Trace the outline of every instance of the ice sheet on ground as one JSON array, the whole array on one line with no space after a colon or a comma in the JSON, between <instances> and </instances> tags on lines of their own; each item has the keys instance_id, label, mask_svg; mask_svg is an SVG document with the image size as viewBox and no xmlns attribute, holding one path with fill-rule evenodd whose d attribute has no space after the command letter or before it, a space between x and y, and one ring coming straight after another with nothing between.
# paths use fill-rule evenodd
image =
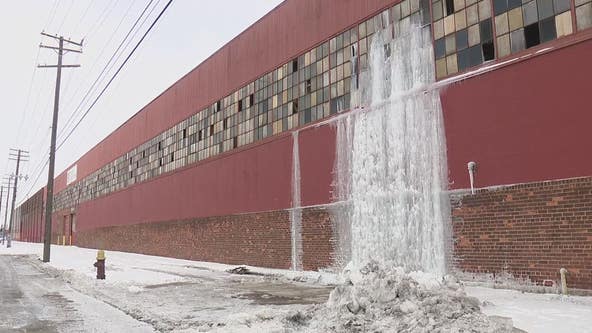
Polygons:
<instances>
[{"instance_id":1,"label":"ice sheet on ground","mask_svg":"<svg viewBox=\"0 0 592 333\"><path fill-rule=\"evenodd\" d=\"M329 280L338 281L334 274L263 269L247 266L250 271L274 275L258 276L229 274L224 271L236 266L111 251L107 251L108 268L121 271L118 276L107 270L107 280L97 282L93 265L97 250L52 245L52 260L48 265L39 263L42 252L42 244L13 242L13 248L0 247L0 254L29 254L43 267L49 267L57 274L70 281L73 288L97 299L108 303L141 321L145 322L162 331L189 332L272 332L309 331L321 326L312 322L323 320L322 311L326 311L332 316L348 315L337 308L328 308L324 305L294 304L277 305L260 303L250 295L255 291L264 299L270 296L302 297L307 293L318 292L315 297L322 304L331 289L323 285ZM511 317L516 327L535 333L578 332L592 332L592 297L563 297L558 295L521 293L514 291L477 287L465 287L466 295L477 297L484 314ZM426 286L430 289L441 284L440 280L423 273L414 272L404 278L400 275L392 280L416 281L415 293ZM346 301L343 291L362 290L376 284L367 282L361 286L353 287L346 285L341 287L341 293L336 292L332 299ZM401 311L413 311L416 301L398 303ZM152 275L145 268L159 271L163 275ZM354 274L350 274L351 282L360 281ZM377 281L389 281L377 279L372 282L381 285ZM310 281L304 283L293 280Z\"/></svg>"}]
</instances>

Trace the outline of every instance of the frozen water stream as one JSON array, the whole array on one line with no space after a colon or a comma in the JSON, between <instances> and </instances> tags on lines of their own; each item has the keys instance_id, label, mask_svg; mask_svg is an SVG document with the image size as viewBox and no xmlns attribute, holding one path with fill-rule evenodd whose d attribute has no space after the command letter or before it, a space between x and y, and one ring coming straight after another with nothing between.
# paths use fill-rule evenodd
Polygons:
<instances>
[{"instance_id":1,"label":"frozen water stream","mask_svg":"<svg viewBox=\"0 0 592 333\"><path fill-rule=\"evenodd\" d=\"M349 252L352 267L359 267L371 260L392 262L408 271L419 270L440 275L445 274L445 241L448 204L443 194L447 187L446 176L447 171L442 114L438 91L425 88L434 82L434 69L431 40L428 29L406 21L401 22L400 30L405 32L392 39L392 27L377 32L373 39L369 54L369 70L360 76L359 88L353 95L369 108L340 119L337 129L339 196L348 202L348 209L345 218L350 228L350 248L343 252Z\"/></svg>"},{"instance_id":2,"label":"frozen water stream","mask_svg":"<svg viewBox=\"0 0 592 333\"><path fill-rule=\"evenodd\" d=\"M408 19L400 22L394 30L391 25L374 34L369 54L369 70L360 74L358 90L353 93L352 103L366 106L337 119L337 199L345 206L338 232L349 227L347 237L340 236L342 247L341 256L350 260L343 274L345 282L331 292L328 303L288 317L287 321L296 323L302 331L311 332L479 332L513 332L512 321L508 318L493 318L481 313L479 301L473 297L467 296L458 280L446 273L446 242L448 233L449 205L446 193L447 171L442 113L438 90L431 87L434 81L434 64L429 27L423 27Z\"/></svg>"}]
</instances>

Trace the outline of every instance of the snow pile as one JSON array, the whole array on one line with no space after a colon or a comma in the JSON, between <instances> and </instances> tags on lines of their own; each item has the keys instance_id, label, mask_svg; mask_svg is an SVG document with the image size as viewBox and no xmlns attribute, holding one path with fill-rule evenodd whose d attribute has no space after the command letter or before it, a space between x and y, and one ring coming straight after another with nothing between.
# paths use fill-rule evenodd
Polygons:
<instances>
[{"instance_id":1,"label":"snow pile","mask_svg":"<svg viewBox=\"0 0 592 333\"><path fill-rule=\"evenodd\" d=\"M508 319L489 317L480 312L478 299L468 296L455 278L447 275L441 282L427 274L418 272L406 274L402 268L391 265L371 262L359 270L350 272L346 282L333 290L326 305L315 306L304 312L295 312L286 317L286 323L296 331L311 332L489 332L513 332L512 321Z\"/></svg>"}]
</instances>

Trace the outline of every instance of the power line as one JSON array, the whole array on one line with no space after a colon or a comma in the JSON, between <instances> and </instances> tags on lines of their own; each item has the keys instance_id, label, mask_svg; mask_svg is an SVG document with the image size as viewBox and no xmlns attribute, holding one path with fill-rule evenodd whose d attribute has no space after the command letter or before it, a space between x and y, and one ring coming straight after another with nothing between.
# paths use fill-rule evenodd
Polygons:
<instances>
[{"instance_id":1,"label":"power line","mask_svg":"<svg viewBox=\"0 0 592 333\"><path fill-rule=\"evenodd\" d=\"M25 133L22 130L23 126L27 119L28 112L29 110L33 111L32 114L37 114L36 110L37 110L43 89L36 89L37 93L35 98L35 102L31 105L31 95L33 88L37 72L37 66L33 66L33 72L30 83L27 98L19 127L18 133ZM24 138L21 143L21 135L17 141L19 144L23 143L27 146L31 145L39 132L44 117L47 112L43 112L43 116L32 118L39 120L38 126L34 132L27 131ZM56 0L50 12L44 26L44 30L52 23L56 15L60 0ZM39 48L35 60L35 65L39 62L40 50ZM45 71L41 80L45 82L48 77ZM30 134L34 134L30 137L26 134ZM46 109L49 107L49 98L48 103ZM42 85L46 87L46 84ZM41 41L43 41L42 37Z\"/></svg>"},{"instance_id":2,"label":"power line","mask_svg":"<svg viewBox=\"0 0 592 333\"><path fill-rule=\"evenodd\" d=\"M18 181L23 177L19 172L20 163L25 162L29 160L29 152L21 149L15 149L11 148L9 151L9 159L16 161L15 173L10 177L14 178L14 185L12 201L11 206L11 214L10 223L8 227L8 234L10 236L14 226L14 212L15 208L17 191L18 187ZM10 248L11 246L11 236L9 237L7 243L7 247ZM3 229L6 230L6 224Z\"/></svg>"},{"instance_id":3,"label":"power line","mask_svg":"<svg viewBox=\"0 0 592 333\"><path fill-rule=\"evenodd\" d=\"M80 71L77 71L67 77L66 76L66 81L64 87L64 96L68 95L70 85L72 81L80 75ZM72 35L77 35L77 30L80 25L90 9L94 1L90 1L84 12L80 17L75 27L71 32ZM103 16L107 11L111 12L115 7L109 4L103 11L99 17L95 21L92 26L94 26L101 20ZM74 96L80 91L81 85L78 85L78 89L72 94L72 98L64 105L70 105L72 101ZM104 48L107 46L105 44ZM78 61L78 58L75 60ZM61 31L61 25L60 28ZM94 63L93 66L94 69Z\"/></svg>"},{"instance_id":4,"label":"power line","mask_svg":"<svg viewBox=\"0 0 592 333\"><path fill-rule=\"evenodd\" d=\"M72 8L74 3L74 0L71 0L70 5L67 10L58 28L57 27L57 32L61 32L61 30L66 20L67 19Z\"/></svg>"},{"instance_id":5,"label":"power line","mask_svg":"<svg viewBox=\"0 0 592 333\"><path fill-rule=\"evenodd\" d=\"M33 177L35 178L35 179L29 187L28 191L26 193L23 197L21 201L19 202L19 206L26 200L39 180L45 169L49 162L49 157L44 158L46 159L40 161L43 162L44 160L44 163L39 163L35 170L39 170L33 173L37 175ZM41 166L41 168L38 167Z\"/></svg>"},{"instance_id":6,"label":"power line","mask_svg":"<svg viewBox=\"0 0 592 333\"><path fill-rule=\"evenodd\" d=\"M33 66L33 70L25 104L23 111L20 125L17 133L23 133L22 129L27 117L27 111L31 109L31 110L35 111L38 107L42 89L37 89L36 88L37 92L34 104L31 104L31 94L33 89L33 86L35 82L35 78L38 78L37 73L37 66ZM56 0L48 16L45 24L44 29L53 22L60 1ZM39 60L40 52L39 48L35 60L35 64L37 64ZM4 171L8 169L10 159L8 159L5 164ZM45 72L41 80L44 82L47 76ZM35 134L30 138L34 139L39 129L39 128L34 132ZM35 119L41 119L44 117L35 117ZM18 143L22 143L18 140L17 138ZM34 111L33 114L37 114ZM20 139L23 136L19 136ZM41 124L42 119L39 123Z\"/></svg>"},{"instance_id":7,"label":"power line","mask_svg":"<svg viewBox=\"0 0 592 333\"><path fill-rule=\"evenodd\" d=\"M79 65L63 65L62 58L65 52L76 52L81 53L81 49L73 49L72 47L82 47L82 42L78 43L64 38L61 36L53 36L42 32L43 35L53 38L59 42L59 47L54 46L40 45L43 48L58 50L58 58L57 65L40 65L41 68L56 68L57 70L52 128L49 163L47 190L47 195L45 211L45 232L44 243L43 262L49 262L50 258L51 230L52 224L53 202L53 194L56 138L58 117L60 89L61 77L61 72L62 68L79 67ZM64 43L68 43L68 47L64 47Z\"/></svg>"},{"instance_id":8,"label":"power line","mask_svg":"<svg viewBox=\"0 0 592 333\"><path fill-rule=\"evenodd\" d=\"M44 26L44 30L47 29L50 24L53 23L54 18L57 11L57 9L59 5L60 0L57 0L51 12L50 16L46 22L46 23Z\"/></svg>"},{"instance_id":9,"label":"power line","mask_svg":"<svg viewBox=\"0 0 592 333\"><path fill-rule=\"evenodd\" d=\"M94 2L93 1L89 1L88 5L84 11L80 18L70 33L75 36L77 35L78 28L88 13ZM66 83L64 89L64 97L68 95L70 85L74 79L80 77L80 71L76 71L73 75L69 75L66 79ZM77 89L71 96L71 97L65 105L68 105L64 108L67 109L68 107L74 99L74 96L76 96L80 90L83 85L79 84ZM88 72L92 71L96 62L95 63ZM98 18L97 20L93 25L97 24ZM119 27L115 29L116 32ZM103 49L107 47L105 45ZM77 57L80 55L78 53ZM99 55L97 58L101 57ZM78 58L75 60L78 61Z\"/></svg>"},{"instance_id":10,"label":"power line","mask_svg":"<svg viewBox=\"0 0 592 333\"><path fill-rule=\"evenodd\" d=\"M111 12L117 5L119 2L119 0L117 0L114 4L112 0L108 5L107 5L97 19L93 24L87 33L83 38L83 40L87 38L87 37L95 32L94 30L98 27L101 26L104 20Z\"/></svg>"},{"instance_id":11,"label":"power line","mask_svg":"<svg viewBox=\"0 0 592 333\"><path fill-rule=\"evenodd\" d=\"M32 74L24 109L19 127L18 133L22 133L22 127L25 122L26 116L29 109L29 104L30 106L32 88L34 84L35 78L37 71L37 66L33 66L33 74ZM56 0L53 7L51 10L47 20L45 24L44 29L50 24L52 23L58 8L60 0ZM41 93L41 89L39 89L37 95L36 101L34 105L33 109L36 109ZM34 63L37 64L39 59L40 49L38 49Z\"/></svg>"},{"instance_id":12,"label":"power line","mask_svg":"<svg viewBox=\"0 0 592 333\"><path fill-rule=\"evenodd\" d=\"M29 85L28 91L26 95L25 107L24 107L20 123L18 127L18 132L16 133L22 133L22 129L26 118L30 103L30 99L33 85L37 69L37 67L35 66L32 73ZM34 63L36 64L38 61L40 53L40 52L39 48Z\"/></svg>"},{"instance_id":13,"label":"power line","mask_svg":"<svg viewBox=\"0 0 592 333\"><path fill-rule=\"evenodd\" d=\"M34 118L37 122L37 126L36 126L34 131L27 133L32 133L32 136L28 137L27 136L26 145L30 147L30 145L38 134L44 119L47 114L47 110L49 107L49 98L46 98L45 108L42 109L41 115ZM32 114L38 114L38 107L39 109L42 93L42 91L49 95L50 91L49 90L45 90L40 87L38 87L37 91L37 95L36 95L34 104L32 108ZM50 79L46 72L44 72L40 82L42 84L45 86L49 85ZM33 123L28 125L29 129L30 128L34 127Z\"/></svg>"},{"instance_id":14,"label":"power line","mask_svg":"<svg viewBox=\"0 0 592 333\"><path fill-rule=\"evenodd\" d=\"M4 173L8 170L9 160L6 160L6 164L5 165L3 173L4 171Z\"/></svg>"},{"instance_id":15,"label":"power line","mask_svg":"<svg viewBox=\"0 0 592 333\"><path fill-rule=\"evenodd\" d=\"M49 161L47 157L41 158L33 169L34 170L30 175L36 179L30 186L23 199L24 200L31 193ZM115 56L122 48L122 46L136 27L154 0L150 0L130 29L106 65L107 66L112 62ZM41 127L44 122L44 119L47 112L44 112L43 116L36 129L32 138L31 143L33 145L35 136L41 139L40 143L46 140L48 136L51 132L51 128L49 126L44 136L37 136ZM121 20L118 26L112 35L111 40L127 16L136 0L135 0L128 8ZM75 112L81 108L82 104L91 91L89 90L77 108ZM64 128L65 130L73 118L74 112L65 124ZM107 5L100 17L102 17L109 8ZM48 98L48 102L45 109L49 110L50 99ZM99 82L100 76L95 82L91 88L91 89ZM66 84L66 90L72 81L70 79ZM148 16L153 12L156 6L153 7ZM85 11L84 16L90 7L90 4ZM40 92L38 95L36 106L38 104ZM106 71L106 66L101 73L101 75ZM47 152L41 156L47 156L48 152ZM146 17L140 26L144 24ZM129 45L129 42L125 45ZM8 166L8 163L5 168Z\"/></svg>"},{"instance_id":16,"label":"power line","mask_svg":"<svg viewBox=\"0 0 592 333\"><path fill-rule=\"evenodd\" d=\"M137 25L137 24L143 16L154 0L150 0L149 2L134 23L115 51L98 76L87 91L79 104L76 108L72 113L66 122L63 126L64 130L65 130L72 124L74 119L79 111L81 111L83 106L94 89L101 80L104 73L105 73L117 54L121 49L123 45ZM104 48L101 54L106 49ZM92 67L97 63L96 61ZM64 137L62 136L60 139Z\"/></svg>"},{"instance_id":17,"label":"power line","mask_svg":"<svg viewBox=\"0 0 592 333\"><path fill-rule=\"evenodd\" d=\"M101 91L90 106L72 129L62 141L58 146L56 150L60 149L92 109L96 104L110 85L120 72L121 70L129 60L144 40L148 34L156 24L171 4L173 0L169 0L167 3L142 37L137 43L130 53L119 67L103 89Z\"/></svg>"},{"instance_id":18,"label":"power line","mask_svg":"<svg viewBox=\"0 0 592 333\"><path fill-rule=\"evenodd\" d=\"M72 33L76 32L76 31L86 16L89 11L89 10L95 2L93 1L89 1L89 3L76 25L74 27L72 31L74 32Z\"/></svg>"},{"instance_id":19,"label":"power line","mask_svg":"<svg viewBox=\"0 0 592 333\"><path fill-rule=\"evenodd\" d=\"M77 78L79 74L80 71L76 71L65 77L63 92L64 96L68 95L70 91L70 87L72 83L72 82L76 82L75 78ZM72 60L76 63L78 63L80 59L81 54L77 54L73 57L76 57ZM65 105L63 108L66 109Z\"/></svg>"}]
</instances>

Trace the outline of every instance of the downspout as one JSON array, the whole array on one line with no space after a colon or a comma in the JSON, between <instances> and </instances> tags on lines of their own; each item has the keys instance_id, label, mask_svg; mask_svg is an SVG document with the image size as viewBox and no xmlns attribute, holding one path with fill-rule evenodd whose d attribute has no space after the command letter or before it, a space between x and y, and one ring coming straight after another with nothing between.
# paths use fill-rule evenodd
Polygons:
<instances>
[{"instance_id":1,"label":"downspout","mask_svg":"<svg viewBox=\"0 0 592 333\"><path fill-rule=\"evenodd\" d=\"M566 278L567 269L563 268L561 268L560 271L561 280L562 294L564 295L568 295L568 292Z\"/></svg>"},{"instance_id":2,"label":"downspout","mask_svg":"<svg viewBox=\"0 0 592 333\"><path fill-rule=\"evenodd\" d=\"M476 162L473 161L469 161L467 165L469 173L471 190L471 194L473 195L475 194L474 185L474 175L476 171L477 166Z\"/></svg>"}]
</instances>

